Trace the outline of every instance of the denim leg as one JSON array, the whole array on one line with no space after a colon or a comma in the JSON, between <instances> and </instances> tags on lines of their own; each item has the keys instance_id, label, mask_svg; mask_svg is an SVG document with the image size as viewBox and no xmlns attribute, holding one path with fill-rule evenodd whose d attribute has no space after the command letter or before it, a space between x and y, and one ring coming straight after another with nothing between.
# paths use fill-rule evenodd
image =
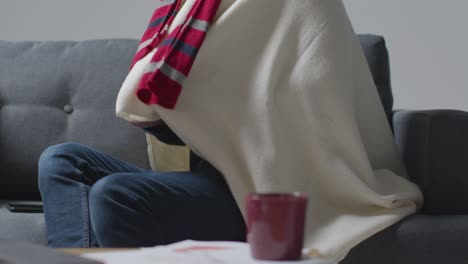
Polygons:
<instances>
[{"instance_id":1,"label":"denim leg","mask_svg":"<svg viewBox=\"0 0 468 264\"><path fill-rule=\"evenodd\" d=\"M222 175L205 161L196 171L164 173L158 172L134 173L115 173L98 181L91 189L90 196L90 207L91 221L99 245L105 247L137 247L167 244L187 239L200 240L222 240L245 241L245 223L238 207Z\"/></svg>"},{"instance_id":2,"label":"denim leg","mask_svg":"<svg viewBox=\"0 0 468 264\"><path fill-rule=\"evenodd\" d=\"M138 173L148 171L118 160L108 155L83 145L75 143L66 143L49 147L42 154L39 161L39 169L38 173L39 181L39 187L44 204L44 210L49 243L50 247L94 247L98 246L91 227L89 217L89 205L88 198L91 186L100 179L113 173L126 172Z\"/></svg>"}]
</instances>

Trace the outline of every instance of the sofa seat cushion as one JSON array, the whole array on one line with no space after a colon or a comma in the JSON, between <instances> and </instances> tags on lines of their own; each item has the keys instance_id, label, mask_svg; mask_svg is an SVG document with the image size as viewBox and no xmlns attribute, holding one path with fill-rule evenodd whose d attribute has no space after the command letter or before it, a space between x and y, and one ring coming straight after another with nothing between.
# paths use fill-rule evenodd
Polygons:
<instances>
[{"instance_id":1,"label":"sofa seat cushion","mask_svg":"<svg viewBox=\"0 0 468 264\"><path fill-rule=\"evenodd\" d=\"M396 224L373 236L354 248L347 257L341 264L357 264L368 263L391 264L428 264L437 263L464 264L468 263L468 250L465 249L468 244L468 215L454 215L450 216L440 215L428 215L416 214L408 217Z\"/></svg>"},{"instance_id":2,"label":"sofa seat cushion","mask_svg":"<svg viewBox=\"0 0 468 264\"><path fill-rule=\"evenodd\" d=\"M45 224L44 215L41 213L11 213L8 209L8 203L12 201L0 201L0 239L4 239L28 242L38 244L47 245L46 231Z\"/></svg>"}]
</instances>

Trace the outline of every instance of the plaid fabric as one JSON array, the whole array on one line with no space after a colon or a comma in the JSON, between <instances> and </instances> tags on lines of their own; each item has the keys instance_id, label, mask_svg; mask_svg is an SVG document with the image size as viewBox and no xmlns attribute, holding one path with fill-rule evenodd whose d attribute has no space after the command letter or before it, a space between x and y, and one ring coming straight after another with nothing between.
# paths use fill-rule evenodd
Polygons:
<instances>
[{"instance_id":1,"label":"plaid fabric","mask_svg":"<svg viewBox=\"0 0 468 264\"><path fill-rule=\"evenodd\" d=\"M137 89L137 97L146 104L157 104L167 108L173 109L182 90L182 86L184 81L188 76L198 52L202 45L209 28L219 7L221 0L197 0L185 19L184 23L176 27L172 32L168 33L169 27L181 6L181 0L160 0L161 4L159 8L155 11L150 21L149 25L142 38L135 57L130 68L156 48L158 48L151 60L150 64L147 66Z\"/></svg>"}]
</instances>

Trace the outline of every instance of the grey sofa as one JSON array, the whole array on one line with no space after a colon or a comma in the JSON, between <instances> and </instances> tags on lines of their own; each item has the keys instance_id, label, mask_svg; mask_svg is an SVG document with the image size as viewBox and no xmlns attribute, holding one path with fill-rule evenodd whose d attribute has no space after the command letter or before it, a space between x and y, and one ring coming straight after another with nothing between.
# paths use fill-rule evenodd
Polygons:
<instances>
[{"instance_id":1,"label":"grey sofa","mask_svg":"<svg viewBox=\"0 0 468 264\"><path fill-rule=\"evenodd\" d=\"M20 240L46 244L43 215L36 213L13 212L9 211L9 204L18 200L25 204L37 204L40 199L36 185L37 160L40 154L47 146L63 142L74 141L90 145L123 159L143 167L148 167L144 132L114 117L114 100L138 44L136 40L115 39L77 42L0 42L0 238ZM465 164L468 159L468 137L464 137L468 129L468 114L461 111L435 110L431 111L394 111L387 51L383 37L370 35L359 35L360 39L380 95L383 105L412 180L420 186L425 196L426 202L420 213L409 217L363 242L352 251L342 263L349 264L378 263L382 264L431 263L468 263L468 251L464 249L468 243L468 191L468 168ZM162 130L161 138L173 138L170 131Z\"/></svg>"},{"instance_id":2,"label":"grey sofa","mask_svg":"<svg viewBox=\"0 0 468 264\"><path fill-rule=\"evenodd\" d=\"M48 146L59 143L72 141L90 145L123 159L143 167L149 168L146 152L146 139L142 131L115 117L114 106L116 94L128 71L128 67L137 45L136 40L99 40L78 42L0 42L0 201L0 237L47 244L45 233L43 214L37 213L27 213L19 212L13 213L9 211L9 203L17 201L39 201L40 197L37 186L37 162L40 154Z\"/></svg>"}]
</instances>

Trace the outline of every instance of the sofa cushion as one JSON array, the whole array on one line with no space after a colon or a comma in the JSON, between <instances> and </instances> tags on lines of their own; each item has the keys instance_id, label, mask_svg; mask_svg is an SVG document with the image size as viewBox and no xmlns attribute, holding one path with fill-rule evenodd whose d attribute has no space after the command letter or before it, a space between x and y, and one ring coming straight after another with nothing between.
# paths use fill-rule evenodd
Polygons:
<instances>
[{"instance_id":1,"label":"sofa cushion","mask_svg":"<svg viewBox=\"0 0 468 264\"><path fill-rule=\"evenodd\" d=\"M45 222L44 215L40 213L11 213L8 208L8 204L10 201L0 201L0 239L4 239L21 241L25 241L37 244L47 245Z\"/></svg>"},{"instance_id":2,"label":"sofa cushion","mask_svg":"<svg viewBox=\"0 0 468 264\"><path fill-rule=\"evenodd\" d=\"M0 41L0 188L0 199L8 199L23 200L40 198L37 187L37 161L42 151L48 146L64 142L74 141L95 147L116 157L142 167L149 168L145 135L143 131L128 124L115 116L115 101L119 88L127 73L138 44L137 40L99 40L76 42L18 42Z\"/></svg>"},{"instance_id":3,"label":"sofa cushion","mask_svg":"<svg viewBox=\"0 0 468 264\"><path fill-rule=\"evenodd\" d=\"M438 264L442 263L459 264L464 264L468 263L468 252L465 247L468 243L468 215L439 216L421 215L413 215L376 234L355 247L341 264L357 264L368 263L391 264Z\"/></svg>"},{"instance_id":4,"label":"sofa cushion","mask_svg":"<svg viewBox=\"0 0 468 264\"><path fill-rule=\"evenodd\" d=\"M369 66L381 100L388 120L390 121L391 119L393 104L393 96L391 88L390 68L388 51L386 45L384 38L382 36L366 34L360 34L358 36Z\"/></svg>"}]
</instances>

